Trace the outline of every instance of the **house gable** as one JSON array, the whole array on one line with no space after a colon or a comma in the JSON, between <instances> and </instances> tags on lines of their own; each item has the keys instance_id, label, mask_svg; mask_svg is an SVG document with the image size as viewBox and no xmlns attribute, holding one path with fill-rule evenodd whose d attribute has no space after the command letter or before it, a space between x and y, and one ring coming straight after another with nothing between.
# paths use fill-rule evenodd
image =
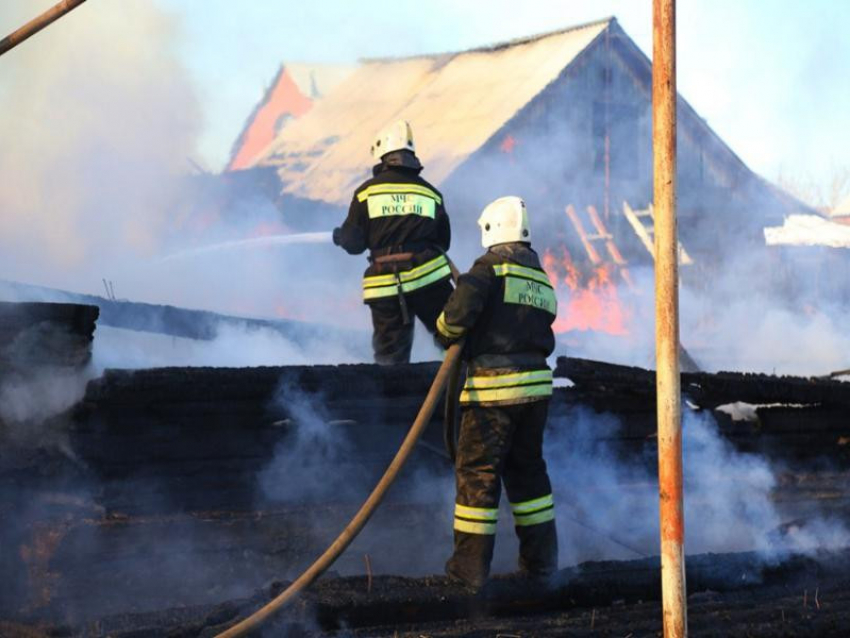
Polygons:
<instances>
[{"instance_id":1,"label":"house gable","mask_svg":"<svg viewBox=\"0 0 850 638\"><path fill-rule=\"evenodd\" d=\"M366 61L346 80L304 117L283 131L258 160L257 165L270 165L278 168L284 192L297 196L340 204L348 203L352 188L369 173L368 149L376 132L395 119L407 119L413 122L418 143L417 153L429 169L429 179L439 184L552 81L606 28L610 19L542 36L520 40L502 45L457 53L392 60Z\"/></svg>"}]
</instances>

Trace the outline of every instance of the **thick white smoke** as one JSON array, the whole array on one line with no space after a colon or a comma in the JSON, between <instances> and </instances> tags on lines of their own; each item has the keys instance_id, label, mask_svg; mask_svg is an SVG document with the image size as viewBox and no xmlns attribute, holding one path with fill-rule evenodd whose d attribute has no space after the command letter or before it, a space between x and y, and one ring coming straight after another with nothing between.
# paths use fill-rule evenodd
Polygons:
<instances>
[{"instance_id":1,"label":"thick white smoke","mask_svg":"<svg viewBox=\"0 0 850 638\"><path fill-rule=\"evenodd\" d=\"M847 368L850 363L850 336L842 327L847 308L842 299L814 294L815 283L800 273L801 292L782 293L767 286L772 273L769 261L743 257L730 250L713 278L699 287L683 282L680 288L680 333L683 346L706 372L726 370L784 375L816 376ZM654 274L649 268L634 268L630 271L637 288L630 289L620 283L616 291L628 331L623 335L611 335L600 332L579 332L558 334L559 345L557 353L653 369L655 365L654 304Z\"/></svg>"},{"instance_id":2,"label":"thick white smoke","mask_svg":"<svg viewBox=\"0 0 850 638\"><path fill-rule=\"evenodd\" d=\"M371 361L368 333L359 336L355 341L348 335L311 336L298 340L289 338L279 331L269 328L253 328L219 323L214 339L208 341L105 327L98 328L93 351L93 365L98 372L110 368L131 368L136 369L173 366L237 367L358 363Z\"/></svg>"},{"instance_id":3,"label":"thick white smoke","mask_svg":"<svg viewBox=\"0 0 850 638\"><path fill-rule=\"evenodd\" d=\"M22 375L14 374L7 378L0 379L0 425L5 424L11 427L20 425L22 432L71 407L79 401L84 395L86 385L93 375L87 371L74 371L57 368L55 369L42 369L35 375ZM34 441L39 437L33 436Z\"/></svg>"},{"instance_id":4,"label":"thick white smoke","mask_svg":"<svg viewBox=\"0 0 850 638\"><path fill-rule=\"evenodd\" d=\"M0 157L0 279L103 295L102 279L112 280L117 298L216 311L234 315L293 318L363 331L368 349L368 312L359 301L359 263L331 245L277 246L201 254L195 257L163 261L164 257L211 243L236 241L284 229L279 211L263 198L240 198L223 209L213 181L202 184L188 179L202 122L200 99L182 59L182 23L149 1L131 0L120 3L86 3L4 57L0 91L5 106L0 125L4 151ZM242 335L225 328L216 342L178 343L126 332L120 341L106 329L97 335L110 345L97 343L97 357L104 365L124 367L170 364L250 365L329 361L338 353L340 361L362 360L360 349L316 341L309 343L251 332ZM0 7L4 24L22 24L39 10L38 3L14 1Z\"/></svg>"},{"instance_id":5,"label":"thick white smoke","mask_svg":"<svg viewBox=\"0 0 850 638\"><path fill-rule=\"evenodd\" d=\"M658 555L658 491L653 440L624 452L620 418L577 407L563 416L551 416L545 439L544 451L555 495L561 567L589 560L629 559ZM758 551L769 561L788 552L813 553L817 550L841 548L850 544L850 531L843 522L831 519L826 513L806 515L806 523L787 525L798 518L798 512L784 508L777 498L781 488L779 474L783 468L762 455L739 452L720 432L711 413L687 411L684 418L684 456L687 553ZM284 384L278 398L291 416L279 425L292 430L277 449L274 459L258 478L264 499L290 503L343 503L352 513L371 491L377 478L374 466L366 472L364 462L381 458L375 446L364 445L364 425L335 421L329 416L322 395L306 395L296 387ZM374 552L385 544L393 545L392 557L378 552L377 570L387 573L418 575L441 572L451 550L451 520L455 495L453 471L448 463L420 464L404 469L400 483L393 491L402 501L428 511L414 524L387 514L367 527L349 557L336 567L344 573L360 573L359 553ZM493 569L495 573L515 570L518 550L511 515L503 492ZM309 520L318 537L332 538L321 512Z\"/></svg>"},{"instance_id":6,"label":"thick white smoke","mask_svg":"<svg viewBox=\"0 0 850 638\"><path fill-rule=\"evenodd\" d=\"M193 152L200 123L198 104L189 76L178 57L178 24L151 3L138 0L117 3L93 3L83 6L3 57L4 70L0 85L5 110L0 122L4 151L0 157L0 210L0 270L4 278L88 290L119 265L142 260L154 252L172 219L177 175L184 171ZM34 2L3 3L4 23L15 23L33 17Z\"/></svg>"},{"instance_id":7,"label":"thick white smoke","mask_svg":"<svg viewBox=\"0 0 850 638\"><path fill-rule=\"evenodd\" d=\"M581 409L571 412L568 423L555 421L547 433L546 454L557 502L562 564L570 565L586 559L633 558L658 554L658 490L654 459L643 457L629 459L615 453L607 439L615 435L619 427L618 419ZM802 528L783 535L780 530L788 515L781 511L775 500L778 469L764 456L739 452L721 435L711 414L687 412L684 419L683 454L685 493L686 552L690 554L755 550L769 557L790 551L809 552L818 549L840 548L850 544L850 533L844 524L822 516L815 516Z\"/></svg>"}]
</instances>

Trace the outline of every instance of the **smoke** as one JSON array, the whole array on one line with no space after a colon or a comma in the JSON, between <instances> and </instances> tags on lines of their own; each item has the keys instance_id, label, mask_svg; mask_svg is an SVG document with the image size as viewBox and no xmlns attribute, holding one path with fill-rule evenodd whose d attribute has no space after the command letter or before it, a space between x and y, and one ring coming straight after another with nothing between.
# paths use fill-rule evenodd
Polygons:
<instances>
[{"instance_id":1,"label":"smoke","mask_svg":"<svg viewBox=\"0 0 850 638\"><path fill-rule=\"evenodd\" d=\"M222 205L201 186L183 179L203 124L191 77L180 61L181 24L149 3L132 0L119 3L88 3L6 57L0 87L6 108L0 126L5 152L0 158L0 271L5 278L98 293L102 276L114 281L118 297L215 310L231 314L291 318L360 332L361 336L288 337L270 329L219 325L214 340L201 341L100 327L95 342L92 369L176 365L272 365L367 361L369 314L358 298L362 262L326 245L265 246L255 250L203 250L204 246L286 232L313 212L290 207L283 215L267 201L243 195ZM683 270L682 341L704 367L809 374L845 367L850 342L840 327L847 307L839 298L827 305L811 292L813 279L803 269L791 278L797 288L779 291L769 284L774 265L764 253L746 259L746 246L727 237L736 231L690 218L681 224L691 237L702 231L716 237L721 248L710 260L718 267L690 278ZM604 439L614 438L620 425L616 418L571 411L568 424L554 419L547 434L546 453L556 495L562 566L593 558L626 558L657 553L657 494L651 444L625 456ZM402 434L377 414L364 423L333 418L323 395L304 395L284 380L276 404L287 408L275 424L286 432L270 464L257 476L258 500L302 507L310 538L325 539L337 530L315 503L328 502L337 522L369 493ZM477 211L497 196L514 193L528 199L536 248L567 246L577 261L585 255L562 209L597 204L602 190L587 177L600 149L584 149L589 116L577 122L558 121L548 130L518 129L514 154L488 147L483 160L442 184L456 231L452 257L465 269L480 252L474 222ZM685 422L687 552L757 549L768 555L848 544L847 529L823 517L778 533L786 517L773 500L777 471L765 458L738 452L721 438L711 416L688 413ZM375 571L409 574L439 573L450 551L453 490L451 467L422 445L418 458L337 570L362 574L361 553L373 555ZM616 287L628 319L626 336L576 332L561 336L561 352L645 366L653 364L652 273L632 266L635 288ZM0 390L0 419L14 423L44 422L80 399L87 376L52 374L5 383ZM166 583L195 572L198 583L220 577L203 569L193 537L161 543L160 554L172 567ZM494 569L512 570L516 557L510 513L503 502ZM559 114L564 104L589 104L586 96L550 94L541 106ZM645 162L627 198L636 205L649 193ZM417 339L417 357L436 358L428 339ZM79 553L100 551L102 538L95 534ZM254 582L233 584L222 596L253 589ZM15 23L30 17L29 3L19 3ZM631 265L650 262L645 252L630 254ZM146 498L162 486L140 485ZM410 510L399 509L398 502L414 503ZM162 261L177 252L185 259Z\"/></svg>"},{"instance_id":2,"label":"smoke","mask_svg":"<svg viewBox=\"0 0 850 638\"><path fill-rule=\"evenodd\" d=\"M350 500L361 486L352 484L351 477L344 470L359 458L355 451L354 441L346 434L346 422L334 422L322 407L321 397L316 395L306 395L300 390L284 380L274 402L284 410L284 417L277 422L279 426L287 428L289 436L284 437L278 445L274 461L260 474L259 483L264 494L273 501L291 503L306 503Z\"/></svg>"},{"instance_id":3,"label":"smoke","mask_svg":"<svg viewBox=\"0 0 850 638\"><path fill-rule=\"evenodd\" d=\"M64 368L47 368L43 367L26 374L16 373L0 378L0 423L11 427L26 426L23 430L32 433L33 426L41 423L73 406L83 397L86 385L93 375L90 370L81 371Z\"/></svg>"},{"instance_id":4,"label":"smoke","mask_svg":"<svg viewBox=\"0 0 850 638\"><path fill-rule=\"evenodd\" d=\"M317 541L319 551L332 541L372 491L398 449L405 432L391 406L358 406L356 401L334 404L333 413L327 407L333 399L322 392L306 393L284 375L274 402L274 411L280 417L276 425L286 430L276 446L274 457L258 476L259 502L287 507L287 511L304 506L297 516L308 528L307 536ZM368 555L374 572L421 576L440 572L451 548L451 522L454 493L451 467L443 451L421 441L408 463L363 532L333 568L340 574L361 574L364 570L364 555Z\"/></svg>"},{"instance_id":5,"label":"smoke","mask_svg":"<svg viewBox=\"0 0 850 638\"><path fill-rule=\"evenodd\" d=\"M0 311L0 437L5 444L33 448L59 448L61 452L72 458L64 436L67 419L53 419L70 409L83 398L87 382L96 375L88 364L88 340L85 334L75 333L70 327L59 322L34 318L25 309L19 314L15 305L2 304Z\"/></svg>"},{"instance_id":6,"label":"smoke","mask_svg":"<svg viewBox=\"0 0 850 638\"><path fill-rule=\"evenodd\" d=\"M202 128L201 99L183 62L184 25L152 4L134 0L121 5L83 6L6 57L0 92L8 104L0 128L7 149L0 163L5 178L0 188L0 271L3 277L92 292L99 291L103 276L114 281L119 297L254 316L295 318L368 331L368 312L357 297L360 268L356 261L332 246L307 245L204 253L204 247L217 242L242 242L299 226L319 211L288 204L283 216L269 201L244 191L234 198L221 197L215 185L184 180ZM521 113L512 124L510 145L499 135L443 185L456 231L452 257L465 269L479 253L473 217L492 198L513 191L529 200L536 247L568 247L575 261L585 261L582 247L562 210L569 203L581 212L590 203L600 208L602 192L598 179L604 160L599 142L602 122L596 92L570 82L552 85L539 97L536 110ZM683 343L707 367L819 374L847 364L838 360L848 345L838 326L847 303L826 304L805 292L815 284L802 273L796 279L803 290L774 295L766 281L773 267L766 254L741 269L742 245L730 237L739 231L722 222L711 228L706 213L681 220L683 242L705 235L724 235L713 261L721 270L698 275L694 283L683 270ZM608 221L639 285L639 294L620 286L616 289L630 319L628 337L620 339L575 330L562 339L567 351L641 365L652 362L652 281L635 266L650 260L618 215L622 198L637 206L647 204L649 171L641 156L649 146L649 104L641 94L634 108L606 112L611 135L612 217ZM699 199L706 186L695 185L689 148L683 147L682 209ZM7 3L2 10L13 24L32 14L30 3ZM582 109L580 117L539 118L541 111L555 112L563 103ZM764 361L765 347L779 337L788 346ZM177 253L190 257L163 262L160 258ZM625 78L619 65L614 65L618 87ZM605 61L597 51L587 67ZM564 148L586 148L586 153L563 152ZM230 361L253 360L235 352Z\"/></svg>"},{"instance_id":7,"label":"smoke","mask_svg":"<svg viewBox=\"0 0 850 638\"><path fill-rule=\"evenodd\" d=\"M366 362L371 359L367 333L356 339L345 333L328 331L324 336L318 334L298 339L288 337L280 331L271 328L238 326L220 323L215 327L216 337L208 341L105 327L99 327L93 350L93 366L98 372L110 368L127 368L138 369L173 366L245 367L262 366L333 364Z\"/></svg>"},{"instance_id":8,"label":"smoke","mask_svg":"<svg viewBox=\"0 0 850 638\"><path fill-rule=\"evenodd\" d=\"M190 80L177 55L178 24L148 2L135 0L80 7L37 38L27 42L4 58L4 77L0 83L5 106L0 131L5 146L0 165L4 178L0 190L0 269L6 277L73 287L87 280L97 281L118 262L127 263L151 255L168 225L176 190L175 176L184 169L199 128L198 104ZM19 3L15 15L32 13L31 3Z\"/></svg>"},{"instance_id":9,"label":"smoke","mask_svg":"<svg viewBox=\"0 0 850 638\"><path fill-rule=\"evenodd\" d=\"M845 254L824 249L814 251L773 253L771 248L759 247L749 250L739 250L734 245L723 254L722 266L710 280L701 285L683 286L681 302L683 315L682 343L694 343L695 355L705 361L707 369L749 370L780 374L821 375L846 367L846 355L850 350L850 339L841 327L850 303L850 291L843 280L830 277L829 273L847 260Z\"/></svg>"},{"instance_id":10,"label":"smoke","mask_svg":"<svg viewBox=\"0 0 850 638\"><path fill-rule=\"evenodd\" d=\"M658 554L658 489L654 442L647 443L634 453L616 450L611 442L620 427L618 419L577 408L561 420L553 420L547 433L545 452L556 498L562 565L568 565L590 559L632 558ZM843 523L831 520L826 514L813 516L801 527L782 532L783 524L789 515L781 511L774 497L780 468L774 467L766 457L737 451L719 432L713 417L707 413L685 412L683 431L686 549L688 554L753 550L760 552L768 559L786 552L803 552L842 547L850 545L850 532Z\"/></svg>"},{"instance_id":11,"label":"smoke","mask_svg":"<svg viewBox=\"0 0 850 638\"><path fill-rule=\"evenodd\" d=\"M550 418L543 447L555 495L561 567L589 560L629 559L658 554L658 495L655 441L628 442L622 435L622 423L616 416L578 407ZM740 452L722 436L711 413L688 411L684 416L684 452L687 553L759 551L768 563L790 552L814 553L850 545L850 532L843 522L831 519L826 511L806 514L805 523L799 523L794 506L777 500L783 468L761 455ZM401 429L387 439L386 425L377 413L378 424L338 419L327 410L328 396L305 393L285 381L275 404L286 412L278 426L287 428L273 459L258 478L263 500L305 506L308 512L301 515L314 536L328 544L370 492L400 441ZM342 573L363 574L362 554L372 554L375 572L417 576L441 572L452 547L451 526L455 490L453 467L426 448L420 448L420 456L405 468L388 501L335 568ZM517 548L510 511L503 493L493 567L494 573L516 570ZM330 530L327 512L318 502L341 513L337 525ZM405 503L408 510L401 512L391 503ZM381 549L391 545L391 555Z\"/></svg>"},{"instance_id":12,"label":"smoke","mask_svg":"<svg viewBox=\"0 0 850 638\"><path fill-rule=\"evenodd\" d=\"M809 289L814 279L807 280L804 271L794 276L797 284L779 287L772 280L775 268L766 256L746 258L729 251L712 280L696 285L684 266L680 291L680 333L683 346L704 371L761 372L780 375L817 376L846 368L850 349L850 337L843 328L843 318L850 307L840 291L834 295ZM655 368L655 337L653 328L655 320L653 271L645 268L633 268L630 272L635 287L616 284L611 295L618 300L617 312L624 317L625 334L575 330L557 335L558 343L556 354L581 357L647 368ZM563 308L568 306L571 292L563 287L558 290Z\"/></svg>"},{"instance_id":13,"label":"smoke","mask_svg":"<svg viewBox=\"0 0 850 638\"><path fill-rule=\"evenodd\" d=\"M237 242L289 231L279 212L261 192L209 176L188 178L199 134L205 125L192 75L183 63L184 25L151 2L133 1L81 6L45 31L5 56L0 92L6 106L0 126L4 147L0 168L4 176L0 189L0 267L1 278L91 294L102 294L102 279L111 280L118 298L258 317L291 318L367 332L370 317L359 298L359 268L336 247L316 244L285 246L269 241L244 248ZM330 360L332 350L320 343L286 343L270 335L248 334L241 340L225 329L215 344L185 344L143 353L147 337L129 334L125 349L113 341L114 352L99 358L110 365L123 367L180 361L214 364L297 363ZM3 21L15 25L33 16L32 2L3 3ZM204 253L203 246L220 242L235 248ZM363 359L343 352L341 361ZM173 254L189 255L179 260L162 260ZM122 359L121 352L136 353Z\"/></svg>"},{"instance_id":14,"label":"smoke","mask_svg":"<svg viewBox=\"0 0 850 638\"><path fill-rule=\"evenodd\" d=\"M739 371L761 371L773 374L816 376L847 368L847 355L850 351L850 338L842 326L842 316L846 316L846 310L835 305L828 305L815 309L792 310L754 295L749 298L739 297L731 302L722 314L713 318L717 321L712 329L704 338L718 344L714 349L703 353L701 359L709 369L721 369Z\"/></svg>"}]
</instances>

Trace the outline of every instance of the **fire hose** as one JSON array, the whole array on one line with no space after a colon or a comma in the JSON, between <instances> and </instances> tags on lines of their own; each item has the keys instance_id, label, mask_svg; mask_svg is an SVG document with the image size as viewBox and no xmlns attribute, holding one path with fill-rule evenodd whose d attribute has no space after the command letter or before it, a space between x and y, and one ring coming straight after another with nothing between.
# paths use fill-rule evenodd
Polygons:
<instances>
[{"instance_id":1,"label":"fire hose","mask_svg":"<svg viewBox=\"0 0 850 638\"><path fill-rule=\"evenodd\" d=\"M448 455L453 464L456 460L458 430L457 415L457 410L459 403L460 386L462 377L462 364L458 363L451 368L447 383L444 407L444 444ZM460 274L458 269L446 252L441 250L449 265L453 282L457 286Z\"/></svg>"},{"instance_id":2,"label":"fire hose","mask_svg":"<svg viewBox=\"0 0 850 638\"><path fill-rule=\"evenodd\" d=\"M458 362L458 364L453 366L450 371L448 376L446 390L444 409L444 442L447 453L452 463L456 462L458 430L458 415L459 395L461 387L462 373L462 362Z\"/></svg>"},{"instance_id":3,"label":"fire hose","mask_svg":"<svg viewBox=\"0 0 850 638\"><path fill-rule=\"evenodd\" d=\"M431 418L448 380L459 366L463 342L454 344L448 349L417 416L388 468L364 503L349 523L324 553L279 595L254 613L220 634L216 638L234 638L238 636L244 636L257 629L283 608L327 570L358 535L377 508L391 485L408 459L418 440Z\"/></svg>"}]
</instances>

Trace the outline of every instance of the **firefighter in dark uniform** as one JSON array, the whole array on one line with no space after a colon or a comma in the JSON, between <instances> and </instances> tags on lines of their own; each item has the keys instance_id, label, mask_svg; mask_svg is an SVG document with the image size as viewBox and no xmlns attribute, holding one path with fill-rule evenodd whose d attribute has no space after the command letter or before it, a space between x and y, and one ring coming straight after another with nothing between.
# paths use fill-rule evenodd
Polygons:
<instances>
[{"instance_id":1,"label":"firefighter in dark uniform","mask_svg":"<svg viewBox=\"0 0 850 638\"><path fill-rule=\"evenodd\" d=\"M423 167L416 155L410 124L400 120L382 132L372 145L372 156L380 162L373 168L373 176L356 189L345 222L333 232L333 241L351 254L360 254L370 249L369 265L363 279L364 302L369 305L372 314L374 359L378 364L409 363L414 331L413 318L417 316L433 335L437 318L452 291L451 271L446 254L450 245L450 226L441 193L419 175Z\"/></svg>"},{"instance_id":2,"label":"firefighter in dark uniform","mask_svg":"<svg viewBox=\"0 0 850 638\"><path fill-rule=\"evenodd\" d=\"M527 210L519 197L503 197L486 206L479 220L484 247L489 249L459 281L437 322L438 336L445 346L464 337L466 341L464 356L468 363L467 378L460 397L462 414L456 461L456 502L454 516L454 552L446 566L447 575L474 590L482 588L488 576L493 552L502 480L508 495L520 544L519 569L531 577L544 579L557 568L557 541L552 490L542 452L543 434L552 387L552 373L546 361L556 345L551 327L556 316L557 302L554 291L535 251L531 249Z\"/></svg>"}]
</instances>

